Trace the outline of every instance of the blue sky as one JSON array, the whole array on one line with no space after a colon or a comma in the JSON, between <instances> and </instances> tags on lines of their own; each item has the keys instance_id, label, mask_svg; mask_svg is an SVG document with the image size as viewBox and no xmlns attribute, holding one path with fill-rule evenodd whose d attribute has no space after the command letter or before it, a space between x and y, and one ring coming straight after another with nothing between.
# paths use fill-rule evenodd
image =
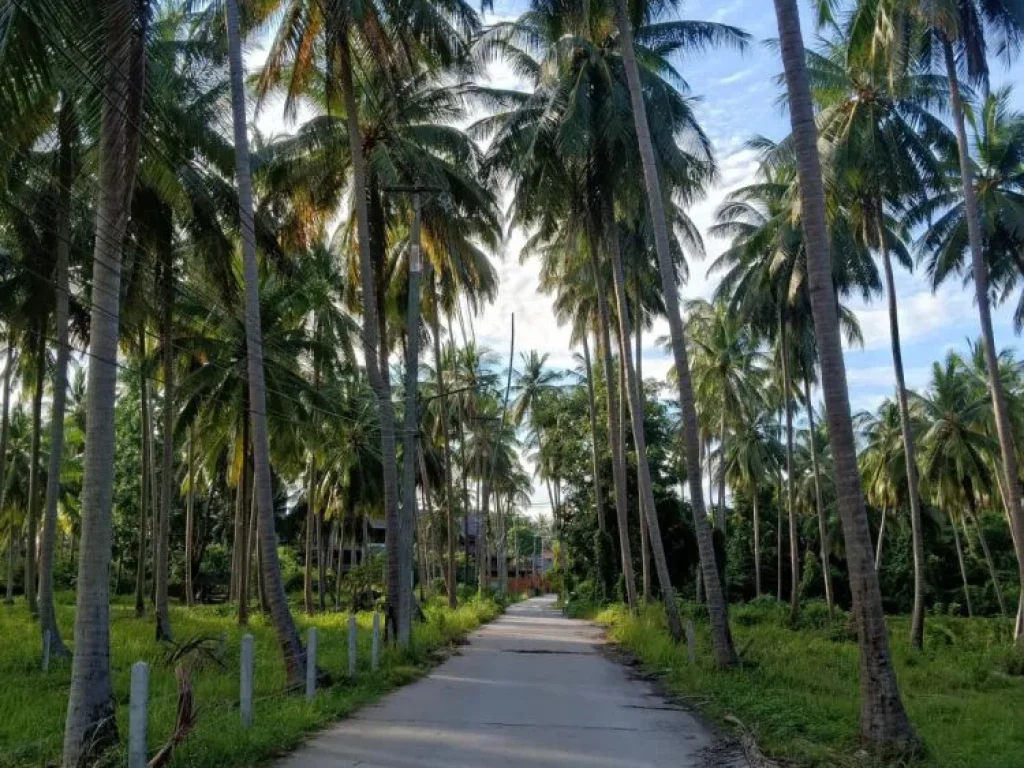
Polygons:
<instances>
[{"instance_id":1,"label":"blue sky","mask_svg":"<svg viewBox=\"0 0 1024 768\"><path fill-rule=\"evenodd\" d=\"M682 17L717 21L739 26L753 36L755 42L746 53L724 52L680 60L679 65L693 95L701 98L699 113L703 126L712 138L721 172L720 183L689 214L703 230L711 223L714 209L729 191L750 181L755 170L755 156L743 143L758 133L778 140L789 132L788 116L779 104L779 88L774 80L781 71L781 61L763 42L777 35L773 5L765 0L699 0L683 6ZM925 279L897 268L897 291L900 303L900 320L908 387L920 388L927 384L932 363L977 334L979 325L972 295L958 283L949 283L934 295ZM478 335L497 349L507 349L508 313L516 311L517 346L521 349L533 347L549 353L554 365L571 365L566 331L556 327L548 299L536 290L536 267L517 263L523 234L512 232L500 267L503 279L499 300L478 322ZM875 407L894 388L887 313L881 295L871 304L851 302L859 317L865 339L864 348L848 349L846 359L853 408ZM705 275L709 260L723 249L726 243L706 238L707 259L690 263L691 278L681 289L684 297L709 297L716 282ZM670 366L668 356L654 345L654 337L668 332L664 323L651 336L644 350L644 375L657 378ZM1002 346L1017 346L1010 317L1011 308L1005 307L995 312L997 343ZM522 0L499 0L489 19L514 16L527 6ZM1024 74L1020 64L1010 71L993 63L994 87ZM807 42L813 41L808 4L801 5ZM498 67L493 79L506 85L514 84L514 79ZM1024 108L1018 95L1017 108Z\"/></svg>"}]
</instances>

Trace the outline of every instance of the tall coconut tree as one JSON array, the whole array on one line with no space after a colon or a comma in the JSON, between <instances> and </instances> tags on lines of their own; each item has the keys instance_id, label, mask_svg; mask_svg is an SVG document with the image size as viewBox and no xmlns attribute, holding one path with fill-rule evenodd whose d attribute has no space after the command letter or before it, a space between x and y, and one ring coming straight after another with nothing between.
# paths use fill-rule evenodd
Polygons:
<instances>
[{"instance_id":1,"label":"tall coconut tree","mask_svg":"<svg viewBox=\"0 0 1024 768\"><path fill-rule=\"evenodd\" d=\"M8 327L4 336L7 344L3 377L3 387L0 417L0 515L5 508L6 488L6 465L10 427L11 382L14 365L14 351L13 334ZM15 527L12 520L7 521L7 569L5 603L10 604L13 600L13 575L16 544Z\"/></svg>"},{"instance_id":2,"label":"tall coconut tree","mask_svg":"<svg viewBox=\"0 0 1024 768\"><path fill-rule=\"evenodd\" d=\"M247 367L249 420L251 424L255 475L254 483L260 544L260 560L273 626L286 666L289 682L294 684L303 679L306 663L306 655L287 602L277 551L267 421L258 271L246 110L240 21L237 0L225 0L226 24L230 70L231 98L242 249Z\"/></svg>"},{"instance_id":3,"label":"tall coconut tree","mask_svg":"<svg viewBox=\"0 0 1024 768\"><path fill-rule=\"evenodd\" d=\"M906 504L907 492L907 483L905 451L902 428L902 415L897 404L887 398L874 412L864 411L855 416L864 444L859 459L867 502L882 512L875 552L876 571L880 566L884 533L888 516ZM912 413L915 439L920 440L921 420L916 416L916 408Z\"/></svg>"},{"instance_id":4,"label":"tall coconut tree","mask_svg":"<svg viewBox=\"0 0 1024 768\"><path fill-rule=\"evenodd\" d=\"M723 301L713 305L701 299L688 305L687 329L693 350L692 367L697 403L705 403L705 412L717 412L719 421L718 434L719 451L722 458L728 453L726 437L730 416L741 413L745 405L757 401L759 379L765 360L750 327L742 322L741 318L730 313L727 303ZM719 472L719 506L715 514L716 527L724 534L726 525L724 504L725 488L725 472Z\"/></svg>"},{"instance_id":5,"label":"tall coconut tree","mask_svg":"<svg viewBox=\"0 0 1024 768\"><path fill-rule=\"evenodd\" d=\"M100 116L96 221L86 409L88 428L83 458L82 523L74 632L75 648L63 746L63 766L70 768L88 763L98 751L117 741L117 731L110 665L109 593L112 526L111 522L114 458L114 412L116 400L121 251L128 216L138 145L131 116L138 117L145 72L138 55L140 18L150 12L148 4L109 0L101 5L100 22L104 67Z\"/></svg>"},{"instance_id":6,"label":"tall coconut tree","mask_svg":"<svg viewBox=\"0 0 1024 768\"><path fill-rule=\"evenodd\" d=\"M835 194L862 241L880 253L885 282L896 393L903 427L914 562L914 598L910 634L912 646L922 648L924 628L924 548L915 453L903 364L895 285L892 262L895 256L906 269L911 265L910 255L888 217L888 210L924 200L928 189L935 187L941 178L941 167L934 150L948 150L955 144L952 135L930 110L945 98L945 89L931 76L904 72L897 78L889 77L880 63L841 43L830 46L823 55L808 54L810 83L820 110L820 136L828 147L827 163L829 175L835 178Z\"/></svg>"},{"instance_id":7,"label":"tall coconut tree","mask_svg":"<svg viewBox=\"0 0 1024 768\"><path fill-rule=\"evenodd\" d=\"M44 634L49 633L50 654L68 656L69 652L62 639L56 617L53 580L55 548L58 520L58 502L64 443L64 417L68 383L67 372L70 355L69 323L70 303L70 262L72 218L71 188L74 181L77 156L77 125L73 103L66 96L58 118L58 207L56 212L57 238L57 257L55 266L54 317L57 336L57 347L53 378L53 394L50 411L50 449L44 505L42 541L40 548L40 626Z\"/></svg>"},{"instance_id":8,"label":"tall coconut tree","mask_svg":"<svg viewBox=\"0 0 1024 768\"><path fill-rule=\"evenodd\" d=\"M701 566L711 619L716 660L721 666L732 666L737 660L728 624L727 608L714 557L714 549L704 507L699 454L699 430L678 296L671 256L669 226L660 171L649 124L634 34L639 19L632 16L627 0L616 0L614 5L617 25L621 39L621 51L644 176L647 203L651 218L676 370L683 430L686 441L687 476L690 489L690 499L701 558ZM726 45L741 48L746 44L746 35L733 27L702 22L690 22L683 47L691 51ZM644 6L638 3L635 10L644 13Z\"/></svg>"},{"instance_id":9,"label":"tall coconut tree","mask_svg":"<svg viewBox=\"0 0 1024 768\"><path fill-rule=\"evenodd\" d=\"M893 666L872 549L858 466L841 339L826 218L825 197L818 146L818 135L807 71L806 57L796 0L775 0L775 5L799 181L801 224L806 244L808 284L835 477L839 511L844 533L860 656L861 705L860 722L861 737L876 751L917 749L917 738L904 709Z\"/></svg>"},{"instance_id":10,"label":"tall coconut tree","mask_svg":"<svg viewBox=\"0 0 1024 768\"><path fill-rule=\"evenodd\" d=\"M955 530L958 516L954 510L965 510L967 518L976 528L1001 614L1006 615L1006 608L992 556L980 519L979 502L981 491L994 485L988 458L997 452L997 442L987 432L990 410L988 394L971 386L971 378L962 360L954 353L949 353L943 363L934 363L931 384L928 392L917 397L916 402L926 429L922 437L924 452L922 459L922 474L934 494L937 505L947 511Z\"/></svg>"},{"instance_id":11,"label":"tall coconut tree","mask_svg":"<svg viewBox=\"0 0 1024 768\"><path fill-rule=\"evenodd\" d=\"M774 416L758 399L745 400L738 426L725 447L724 454L724 469L731 485L747 495L751 502L753 518L753 541L755 580L755 597L762 595L761 564L762 545L761 541L760 497L766 483L780 468L783 458L783 450Z\"/></svg>"}]
</instances>

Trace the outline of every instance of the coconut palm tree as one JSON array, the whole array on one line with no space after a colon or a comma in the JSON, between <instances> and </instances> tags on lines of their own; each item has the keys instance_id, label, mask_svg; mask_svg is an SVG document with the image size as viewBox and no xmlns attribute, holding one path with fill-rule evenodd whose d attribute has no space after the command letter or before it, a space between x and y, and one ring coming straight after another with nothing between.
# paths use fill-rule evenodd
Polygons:
<instances>
[{"instance_id":1,"label":"coconut palm tree","mask_svg":"<svg viewBox=\"0 0 1024 768\"><path fill-rule=\"evenodd\" d=\"M949 353L944 363L934 363L930 390L916 399L922 420L927 426L922 438L924 453L922 460L922 473L939 507L946 510L955 529L957 515L954 510L961 509L976 527L1001 613L1006 616L1006 609L990 549L980 522L978 504L981 490L993 487L989 458L996 453L998 444L986 430L990 415L990 403L986 392L974 388L964 362L954 353Z\"/></svg>"},{"instance_id":2,"label":"coconut palm tree","mask_svg":"<svg viewBox=\"0 0 1024 768\"><path fill-rule=\"evenodd\" d=\"M927 192L941 180L941 167L933 150L949 150L955 142L946 127L929 111L945 97L945 89L931 76L908 72L891 79L879 63L850 50L843 42L831 46L821 55L809 54L809 75L815 98L821 111L820 126L821 138L828 145L827 173L835 179L835 195L855 229L859 240L879 252L884 271L897 399L903 424L914 562L914 602L911 621L911 644L919 649L923 646L924 606L924 548L915 453L903 365L892 258L896 257L905 268L912 266L910 256L886 211L924 200Z\"/></svg>"},{"instance_id":3,"label":"coconut palm tree","mask_svg":"<svg viewBox=\"0 0 1024 768\"><path fill-rule=\"evenodd\" d=\"M0 411L0 515L4 515L7 471L6 467L10 425L11 381L15 362L14 353L14 333L8 328L5 334L7 349L4 356L5 362L3 377L2 411ZM5 602L9 604L13 602L13 575L16 544L15 528L12 515L7 522L7 574Z\"/></svg>"},{"instance_id":4,"label":"coconut palm tree","mask_svg":"<svg viewBox=\"0 0 1024 768\"><path fill-rule=\"evenodd\" d=\"M766 481L775 475L783 461L783 450L774 416L757 397L744 401L742 413L735 430L724 448L724 471L734 489L741 490L750 497L753 515L753 540L755 579L755 596L761 596L761 543L760 496Z\"/></svg>"},{"instance_id":5,"label":"coconut palm tree","mask_svg":"<svg viewBox=\"0 0 1024 768\"><path fill-rule=\"evenodd\" d=\"M50 655L67 657L71 654L63 642L56 618L53 583L54 553L58 521L58 501L64 443L64 427L68 363L70 356L69 321L70 309L70 262L72 218L71 188L75 178L77 161L77 123L72 102L65 100L58 117L59 167L58 173L57 254L54 277L54 318L57 335L57 350L52 383L53 393L50 411L50 448L44 506L42 542L40 548L39 576L40 626L44 634L49 632Z\"/></svg>"},{"instance_id":6,"label":"coconut palm tree","mask_svg":"<svg viewBox=\"0 0 1024 768\"><path fill-rule=\"evenodd\" d=\"M103 3L99 29L105 65L101 90L96 228L86 410L89 425L83 459L82 524L78 578L76 583L75 648L64 738L63 765L69 768L87 763L95 753L116 741L117 730L110 668L109 575L114 456L114 407L116 400L116 361L119 338L119 310L121 251L134 183L139 137L130 117L139 113L144 77L141 34L150 11L149 4L112 0Z\"/></svg>"},{"instance_id":7,"label":"coconut palm tree","mask_svg":"<svg viewBox=\"0 0 1024 768\"><path fill-rule=\"evenodd\" d=\"M745 325L741 318L730 313L727 303L721 301L713 305L703 300L690 302L687 308L687 332L693 348L692 365L695 395L704 412L717 412L719 417L718 449L722 457L728 454L726 435L730 414L739 414L747 404L756 403L764 359L749 326ZM724 501L725 472L719 472L719 505L715 516L717 528L724 533L726 524Z\"/></svg>"},{"instance_id":8,"label":"coconut palm tree","mask_svg":"<svg viewBox=\"0 0 1024 768\"><path fill-rule=\"evenodd\" d=\"M893 666L875 567L858 466L834 285L817 131L807 71L805 50L796 0L775 0L780 49L784 67L801 200L801 225L806 245L808 284L821 377L840 517L842 522L853 597L853 610L859 633L861 694L860 735L872 748L879 751L916 749L917 739L903 706Z\"/></svg>"},{"instance_id":9,"label":"coconut palm tree","mask_svg":"<svg viewBox=\"0 0 1024 768\"><path fill-rule=\"evenodd\" d=\"M876 571L880 566L882 547L886 522L890 512L894 513L906 504L908 495L905 450L906 443L903 437L902 415L898 406L894 401L887 399L873 412L863 411L856 415L857 424L865 443L859 459L867 502L882 512L875 552ZM911 423L914 430L915 441L920 437L920 420L915 418Z\"/></svg>"},{"instance_id":10,"label":"coconut palm tree","mask_svg":"<svg viewBox=\"0 0 1024 768\"><path fill-rule=\"evenodd\" d=\"M648 117L633 31L642 17L632 16L626 0L616 0L614 5L617 26L621 37L621 50L645 183L646 200L652 223L659 269L673 349L686 449L691 503L701 556L701 566L709 606L717 662L721 666L731 666L737 661L728 624L726 605L714 560L714 549L705 514L699 460L699 431L678 297L678 289L672 264L668 217L663 196L662 177L664 166L659 166ZM681 47L692 51L727 45L742 49L748 38L740 30L724 25L701 22L678 22L685 31L680 37ZM641 3L635 8L642 13L646 10ZM642 46L644 39L642 30L639 39Z\"/></svg>"},{"instance_id":11,"label":"coconut palm tree","mask_svg":"<svg viewBox=\"0 0 1024 768\"><path fill-rule=\"evenodd\" d=\"M234 142L242 249L242 268L244 291L244 319L246 347L246 374L248 385L248 420L252 428L251 436L255 474L254 483L260 544L260 559L274 629L286 666L289 683L294 683L304 679L306 656L287 602L277 552L266 406L267 400L264 366L264 355L252 191L252 183L246 117L246 102L241 47L241 29L237 0L225 0Z\"/></svg>"}]
</instances>

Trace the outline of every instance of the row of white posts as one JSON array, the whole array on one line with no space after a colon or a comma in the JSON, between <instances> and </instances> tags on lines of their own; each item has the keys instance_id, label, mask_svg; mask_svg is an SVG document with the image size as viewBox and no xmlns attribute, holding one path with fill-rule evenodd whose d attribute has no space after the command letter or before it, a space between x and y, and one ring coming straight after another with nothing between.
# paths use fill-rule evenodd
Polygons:
<instances>
[{"instance_id":1,"label":"row of white posts","mask_svg":"<svg viewBox=\"0 0 1024 768\"><path fill-rule=\"evenodd\" d=\"M132 668L130 690L129 725L129 768L145 768L147 761L148 694L149 684L149 664L137 661ZM250 634L245 634L241 642L239 711L243 727L248 728L252 726L254 678L254 637ZM311 701L315 698L317 686L317 661L318 635L316 627L310 627L307 634L306 657L306 698ZM357 621L354 615L349 617L348 632L348 677L355 677L357 670ZM379 668L381 641L380 614L375 612L373 616L373 626L371 652L371 669L375 671ZM44 638L44 671L48 665L49 645Z\"/></svg>"}]
</instances>

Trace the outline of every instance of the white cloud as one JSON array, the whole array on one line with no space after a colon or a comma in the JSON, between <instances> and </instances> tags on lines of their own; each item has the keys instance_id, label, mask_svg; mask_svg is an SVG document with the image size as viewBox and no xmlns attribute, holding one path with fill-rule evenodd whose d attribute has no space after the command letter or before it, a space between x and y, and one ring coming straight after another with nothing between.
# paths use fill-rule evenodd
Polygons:
<instances>
[{"instance_id":1,"label":"white cloud","mask_svg":"<svg viewBox=\"0 0 1024 768\"><path fill-rule=\"evenodd\" d=\"M717 80L717 85L726 85L738 83L746 79L755 72L755 68L750 67L737 71L729 75L722 77Z\"/></svg>"},{"instance_id":2,"label":"white cloud","mask_svg":"<svg viewBox=\"0 0 1024 768\"><path fill-rule=\"evenodd\" d=\"M847 384L852 389L895 391L895 375L892 365L847 366ZM910 389L919 389L927 385L930 375L930 367L926 366L919 366L905 367L904 372L905 384Z\"/></svg>"},{"instance_id":3,"label":"white cloud","mask_svg":"<svg viewBox=\"0 0 1024 768\"><path fill-rule=\"evenodd\" d=\"M922 342L940 336L947 337L952 329L975 322L977 316L970 293L958 285L948 284L934 293L918 284L912 292L905 291L898 294L898 312L901 343ZM867 306L854 302L853 307L860 322L865 349L875 349L890 346L890 333L888 311L881 299L877 304Z\"/></svg>"},{"instance_id":4,"label":"white cloud","mask_svg":"<svg viewBox=\"0 0 1024 768\"><path fill-rule=\"evenodd\" d=\"M740 10L744 8L745 4L745 0L733 0L719 6L709 17L710 21L722 23L736 15Z\"/></svg>"}]
</instances>

